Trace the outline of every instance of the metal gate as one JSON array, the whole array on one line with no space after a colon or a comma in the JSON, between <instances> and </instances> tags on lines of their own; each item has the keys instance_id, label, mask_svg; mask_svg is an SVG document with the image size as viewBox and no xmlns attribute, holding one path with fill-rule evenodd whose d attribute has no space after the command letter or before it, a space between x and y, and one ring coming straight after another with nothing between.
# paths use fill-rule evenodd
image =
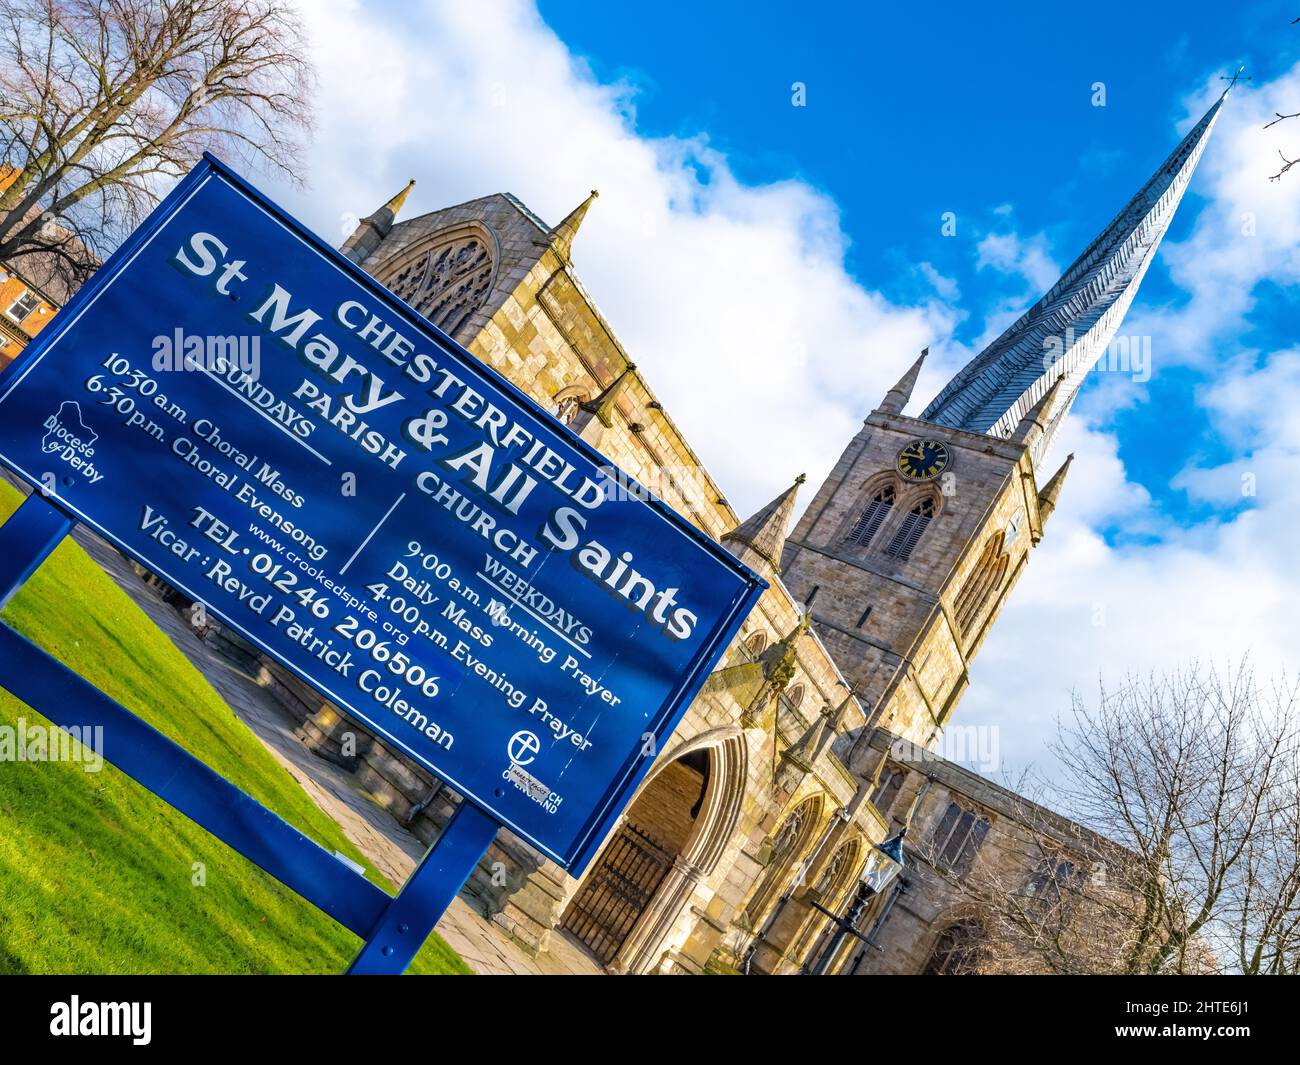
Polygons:
<instances>
[{"instance_id":1,"label":"metal gate","mask_svg":"<svg viewBox=\"0 0 1300 1065\"><path fill-rule=\"evenodd\" d=\"M603 853L601 859L575 895L565 912L561 927L571 932L604 964L608 964L614 957L667 874L673 859L672 855L636 826L625 823Z\"/></svg>"}]
</instances>

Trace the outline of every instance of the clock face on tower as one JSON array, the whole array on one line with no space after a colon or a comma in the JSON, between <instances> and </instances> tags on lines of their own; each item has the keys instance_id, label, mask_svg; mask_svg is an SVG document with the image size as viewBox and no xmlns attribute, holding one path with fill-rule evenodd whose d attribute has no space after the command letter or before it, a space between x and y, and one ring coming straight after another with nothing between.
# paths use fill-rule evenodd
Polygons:
<instances>
[{"instance_id":1,"label":"clock face on tower","mask_svg":"<svg viewBox=\"0 0 1300 1065\"><path fill-rule=\"evenodd\" d=\"M939 476L949 465L951 456L948 447L940 441L918 440L908 444L899 452L896 465L898 472L908 479L915 481L929 481Z\"/></svg>"}]
</instances>

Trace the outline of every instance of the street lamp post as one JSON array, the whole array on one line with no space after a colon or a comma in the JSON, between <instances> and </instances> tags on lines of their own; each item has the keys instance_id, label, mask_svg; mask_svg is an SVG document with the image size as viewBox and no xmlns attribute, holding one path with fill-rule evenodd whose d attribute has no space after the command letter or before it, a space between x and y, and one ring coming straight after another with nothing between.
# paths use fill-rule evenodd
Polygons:
<instances>
[{"instance_id":1,"label":"street lamp post","mask_svg":"<svg viewBox=\"0 0 1300 1065\"><path fill-rule=\"evenodd\" d=\"M906 824L897 835L881 844L872 847L855 892L845 914L841 916L813 901L812 906L829 917L837 929L827 947L811 970L809 975L825 975L838 953L845 939L850 935L865 940L865 935L856 928L873 896L883 891L903 869L903 843L907 830Z\"/></svg>"}]
</instances>

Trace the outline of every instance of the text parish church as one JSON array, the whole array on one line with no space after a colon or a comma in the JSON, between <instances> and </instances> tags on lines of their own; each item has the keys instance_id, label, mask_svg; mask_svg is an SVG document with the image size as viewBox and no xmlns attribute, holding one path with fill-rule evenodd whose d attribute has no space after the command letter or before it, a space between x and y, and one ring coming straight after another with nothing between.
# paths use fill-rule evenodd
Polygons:
<instances>
[{"instance_id":1,"label":"text parish church","mask_svg":"<svg viewBox=\"0 0 1300 1065\"><path fill-rule=\"evenodd\" d=\"M1048 293L952 379L917 418L905 415L922 360L882 396L791 530L800 479L754 515L740 521L706 473L680 485L660 472L701 466L694 452L577 277L572 249L595 192L558 225L548 226L510 194L495 194L404 221L396 219L411 186L361 222L341 250L389 289L510 381L765 578L771 586L668 742L616 831L579 881L503 829L468 885L485 915L531 952L546 952L557 934L577 939L608 971L636 973L799 973L827 952L829 921L812 903L843 914L871 848L908 825L905 873L872 904L829 965L835 973L960 973L978 948L980 921L961 889L962 879L983 862L1002 862L1001 879L1033 886L1057 874L1025 843L1024 800L948 760L905 757L906 750L932 750L956 712L977 653L1057 506L1072 456L1051 466L1048 451L1090 367L1106 353L1190 181L1223 101L1221 97ZM261 675L302 722L298 733L317 753L354 771L360 785L426 841L436 836L460 798L277 665L262 657ZM1065 842L1083 830L1035 807ZM234 655L252 651L219 629L210 636Z\"/></svg>"}]
</instances>

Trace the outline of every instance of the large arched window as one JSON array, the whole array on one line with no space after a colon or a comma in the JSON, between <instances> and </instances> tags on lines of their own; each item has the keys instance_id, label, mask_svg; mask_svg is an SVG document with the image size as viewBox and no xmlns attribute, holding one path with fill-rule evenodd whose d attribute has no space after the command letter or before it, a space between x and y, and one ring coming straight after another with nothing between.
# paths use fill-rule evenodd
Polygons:
<instances>
[{"instance_id":1,"label":"large arched window","mask_svg":"<svg viewBox=\"0 0 1300 1065\"><path fill-rule=\"evenodd\" d=\"M906 778L906 771L899 766L889 765L883 771L879 782L870 799L882 817L887 817L890 810Z\"/></svg>"},{"instance_id":2,"label":"large arched window","mask_svg":"<svg viewBox=\"0 0 1300 1065\"><path fill-rule=\"evenodd\" d=\"M959 629L966 634L971 633L975 622L983 613L994 592L1001 586L1009 565L1009 556L1003 551L1004 533L999 533L987 542L975 566L971 571L954 601L955 618Z\"/></svg>"},{"instance_id":3,"label":"large arched window","mask_svg":"<svg viewBox=\"0 0 1300 1065\"><path fill-rule=\"evenodd\" d=\"M898 525L884 553L900 561L906 561L910 558L917 543L935 514L937 509L935 499L931 495L917 502Z\"/></svg>"},{"instance_id":4,"label":"large arched window","mask_svg":"<svg viewBox=\"0 0 1300 1065\"><path fill-rule=\"evenodd\" d=\"M953 924L941 934L923 971L922 975L972 975L978 971L980 956L979 945L984 935L978 921L968 920Z\"/></svg>"},{"instance_id":5,"label":"large arched window","mask_svg":"<svg viewBox=\"0 0 1300 1065\"><path fill-rule=\"evenodd\" d=\"M846 536L846 541L851 544L865 546L871 541L889 514L896 499L896 491L893 485L887 484L876 491Z\"/></svg>"},{"instance_id":6,"label":"large arched window","mask_svg":"<svg viewBox=\"0 0 1300 1065\"><path fill-rule=\"evenodd\" d=\"M774 900L781 891L796 863L811 843L819 823L824 802L820 795L813 795L805 799L788 814L764 849L771 848L767 866L759 885L745 907L745 914L753 928L757 928Z\"/></svg>"},{"instance_id":7,"label":"large arched window","mask_svg":"<svg viewBox=\"0 0 1300 1065\"><path fill-rule=\"evenodd\" d=\"M453 335L483 303L489 294L495 274L495 261L485 237L477 231L461 229L437 238L428 249L402 260L381 279L388 288L445 332Z\"/></svg>"},{"instance_id":8,"label":"large arched window","mask_svg":"<svg viewBox=\"0 0 1300 1065\"><path fill-rule=\"evenodd\" d=\"M963 875L969 870L980 847L990 828L990 820L977 811L963 806L955 802L951 802L936 827L932 837L931 844L935 860L956 874Z\"/></svg>"},{"instance_id":9,"label":"large arched window","mask_svg":"<svg viewBox=\"0 0 1300 1065\"><path fill-rule=\"evenodd\" d=\"M1024 891L1026 896L1052 906L1056 905L1080 890L1083 886L1084 872L1076 862L1060 856L1044 856L1028 879Z\"/></svg>"}]
</instances>

